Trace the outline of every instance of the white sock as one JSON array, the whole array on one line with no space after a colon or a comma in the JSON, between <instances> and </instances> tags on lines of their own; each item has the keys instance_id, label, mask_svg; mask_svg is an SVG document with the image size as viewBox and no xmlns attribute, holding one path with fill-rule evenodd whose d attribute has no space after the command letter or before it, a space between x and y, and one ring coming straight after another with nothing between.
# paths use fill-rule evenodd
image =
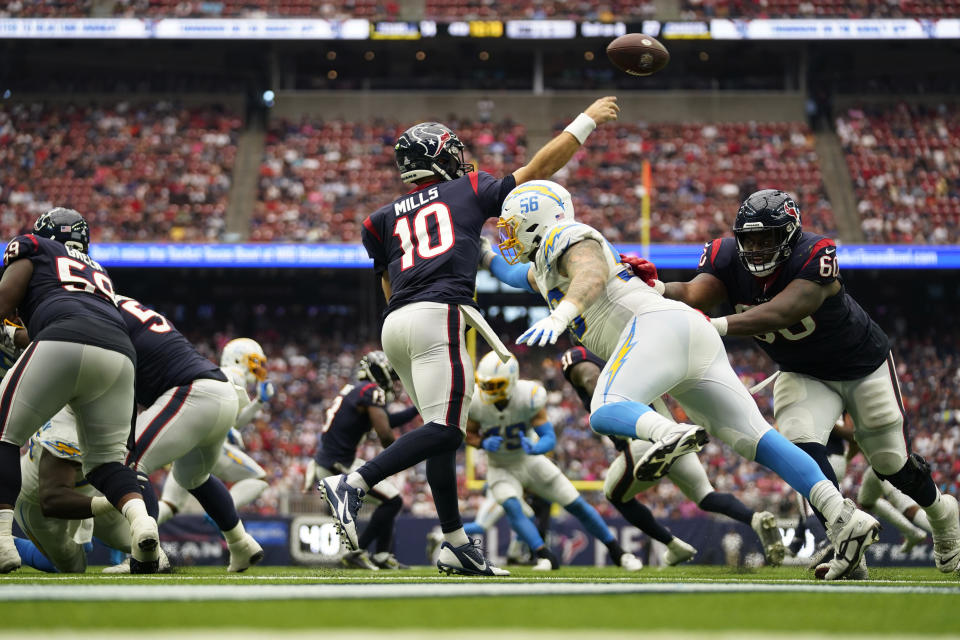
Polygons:
<instances>
[{"instance_id":1,"label":"white sock","mask_svg":"<svg viewBox=\"0 0 960 640\"><path fill-rule=\"evenodd\" d=\"M640 416L635 425L636 433L638 438L652 441L656 441L660 439L677 427L677 423L668 419L654 411L649 411Z\"/></svg>"},{"instance_id":2,"label":"white sock","mask_svg":"<svg viewBox=\"0 0 960 640\"><path fill-rule=\"evenodd\" d=\"M932 530L927 513L922 508L917 510L911 521L918 527L932 534Z\"/></svg>"},{"instance_id":3,"label":"white sock","mask_svg":"<svg viewBox=\"0 0 960 640\"><path fill-rule=\"evenodd\" d=\"M249 478L235 482L229 491L237 509L251 503L258 498L268 486L266 482L257 478Z\"/></svg>"},{"instance_id":4,"label":"white sock","mask_svg":"<svg viewBox=\"0 0 960 640\"><path fill-rule=\"evenodd\" d=\"M12 509L4 509L0 511L0 536L5 537L12 537L12 525L14 518Z\"/></svg>"},{"instance_id":5,"label":"white sock","mask_svg":"<svg viewBox=\"0 0 960 640\"><path fill-rule=\"evenodd\" d=\"M157 518L158 525L163 523L171 519L175 514L173 508L166 502L161 500L159 503L158 517Z\"/></svg>"},{"instance_id":6,"label":"white sock","mask_svg":"<svg viewBox=\"0 0 960 640\"><path fill-rule=\"evenodd\" d=\"M238 521L238 524L233 529L227 530L222 532L227 543L230 544L238 542L244 538L246 533L242 521Z\"/></svg>"},{"instance_id":7,"label":"white sock","mask_svg":"<svg viewBox=\"0 0 960 640\"><path fill-rule=\"evenodd\" d=\"M811 489L808 498L812 506L820 511L823 515L828 523L833 523L839 516L843 507L844 499L836 487L829 480L825 479L816 483Z\"/></svg>"},{"instance_id":8,"label":"white sock","mask_svg":"<svg viewBox=\"0 0 960 640\"><path fill-rule=\"evenodd\" d=\"M454 531L443 534L445 541L456 547L468 544L470 540L462 527Z\"/></svg>"},{"instance_id":9,"label":"white sock","mask_svg":"<svg viewBox=\"0 0 960 640\"><path fill-rule=\"evenodd\" d=\"M900 531L903 536L909 537L917 535L917 529L902 512L898 510L889 502L883 498L879 498L870 510L884 519L891 523Z\"/></svg>"},{"instance_id":10,"label":"white sock","mask_svg":"<svg viewBox=\"0 0 960 640\"><path fill-rule=\"evenodd\" d=\"M347 477L347 483L356 488L361 488L364 492L368 492L370 488L369 486L363 478L358 472L351 472Z\"/></svg>"},{"instance_id":11,"label":"white sock","mask_svg":"<svg viewBox=\"0 0 960 640\"><path fill-rule=\"evenodd\" d=\"M150 517L146 509L145 503L141 498L136 498L127 501L122 508L121 511L124 516L131 525L137 520Z\"/></svg>"},{"instance_id":12,"label":"white sock","mask_svg":"<svg viewBox=\"0 0 960 640\"><path fill-rule=\"evenodd\" d=\"M949 512L947 509L946 503L941 499L942 494L938 490L937 497L931 505L923 508L929 520L935 521L942 520L948 516Z\"/></svg>"}]
</instances>

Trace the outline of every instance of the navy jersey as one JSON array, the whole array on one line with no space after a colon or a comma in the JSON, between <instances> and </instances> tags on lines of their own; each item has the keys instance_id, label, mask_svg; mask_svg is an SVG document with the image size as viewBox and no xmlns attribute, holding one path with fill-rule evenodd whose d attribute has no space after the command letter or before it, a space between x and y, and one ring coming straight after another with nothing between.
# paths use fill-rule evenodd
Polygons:
<instances>
[{"instance_id":1,"label":"navy jersey","mask_svg":"<svg viewBox=\"0 0 960 640\"><path fill-rule=\"evenodd\" d=\"M479 253L480 231L486 219L500 216L500 209L506 195L517 185L512 175L499 180L484 172L468 174L452 181L428 183L420 186L369 216L363 223L362 240L378 275L387 272L391 283L392 293L386 313L413 302L436 302L452 304L475 304L473 298Z\"/></svg>"},{"instance_id":2,"label":"navy jersey","mask_svg":"<svg viewBox=\"0 0 960 640\"><path fill-rule=\"evenodd\" d=\"M749 273L740 262L735 238L728 238L707 243L699 264L698 273L709 273L720 279L725 285L729 302L738 313L770 300L782 291L795 279L800 278L824 285L840 280L841 286L839 293L826 299L816 311L794 326L754 337L759 345L783 371L795 372L826 380L855 380L870 374L884 362L891 347L888 337L847 292L839 275L835 243L826 237L804 232L788 260L769 276L758 278Z\"/></svg>"},{"instance_id":3,"label":"navy jersey","mask_svg":"<svg viewBox=\"0 0 960 640\"><path fill-rule=\"evenodd\" d=\"M344 385L337 397L327 411L326 418L315 458L320 466L333 470L336 462L348 467L354 462L358 445L372 427L366 411L360 411L364 407L378 407L385 410L386 398L384 391L375 383L364 381Z\"/></svg>"},{"instance_id":4,"label":"navy jersey","mask_svg":"<svg viewBox=\"0 0 960 640\"><path fill-rule=\"evenodd\" d=\"M137 402L143 406L151 406L163 393L172 388L188 384L200 377L227 382L225 374L216 365L196 351L193 346L164 316L153 310L144 307L134 299L117 295L117 301L137 355L137 360L135 389Z\"/></svg>"},{"instance_id":5,"label":"navy jersey","mask_svg":"<svg viewBox=\"0 0 960 640\"><path fill-rule=\"evenodd\" d=\"M7 246L4 255L4 267L22 259L29 259L33 266L33 271L26 294L20 303L17 312L26 325L31 340L65 341L91 345L119 352L136 362L134 351L114 299L114 287L105 269L83 252L58 242L31 234L16 236Z\"/></svg>"}]
</instances>

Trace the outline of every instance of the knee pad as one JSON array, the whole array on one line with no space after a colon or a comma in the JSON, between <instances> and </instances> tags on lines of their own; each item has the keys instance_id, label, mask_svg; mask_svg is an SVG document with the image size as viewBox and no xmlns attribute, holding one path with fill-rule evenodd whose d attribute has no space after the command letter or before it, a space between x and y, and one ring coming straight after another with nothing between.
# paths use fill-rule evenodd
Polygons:
<instances>
[{"instance_id":1,"label":"knee pad","mask_svg":"<svg viewBox=\"0 0 960 640\"><path fill-rule=\"evenodd\" d=\"M923 458L916 453L912 453L901 469L889 475L877 471L877 475L880 479L887 480L895 487L915 501L921 506L930 506L937 498L937 489L932 479L929 465Z\"/></svg>"},{"instance_id":2,"label":"knee pad","mask_svg":"<svg viewBox=\"0 0 960 640\"><path fill-rule=\"evenodd\" d=\"M87 480L109 500L112 504L116 505L124 495L131 493L142 494L136 475L133 470L118 462L108 462L93 469L86 474Z\"/></svg>"}]
</instances>

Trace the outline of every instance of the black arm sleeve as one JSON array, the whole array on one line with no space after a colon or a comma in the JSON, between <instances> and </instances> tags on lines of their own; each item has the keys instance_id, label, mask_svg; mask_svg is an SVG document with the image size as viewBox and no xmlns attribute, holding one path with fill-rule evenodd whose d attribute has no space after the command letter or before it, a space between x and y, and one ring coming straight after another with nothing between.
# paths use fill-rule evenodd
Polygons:
<instances>
[{"instance_id":1,"label":"black arm sleeve","mask_svg":"<svg viewBox=\"0 0 960 640\"><path fill-rule=\"evenodd\" d=\"M406 409L393 413L389 413L388 416L389 424L392 429L403 425L415 418L419 414L415 406L411 406Z\"/></svg>"}]
</instances>

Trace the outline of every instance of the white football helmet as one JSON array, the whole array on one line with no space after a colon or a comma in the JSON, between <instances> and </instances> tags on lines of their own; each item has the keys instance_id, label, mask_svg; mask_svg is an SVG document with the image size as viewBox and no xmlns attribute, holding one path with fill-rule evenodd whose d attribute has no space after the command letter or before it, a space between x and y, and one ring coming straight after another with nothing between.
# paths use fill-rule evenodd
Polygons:
<instances>
[{"instance_id":1,"label":"white football helmet","mask_svg":"<svg viewBox=\"0 0 960 640\"><path fill-rule=\"evenodd\" d=\"M563 220L572 220L574 216L572 197L567 190L555 182L544 180L537 180L525 183L513 189L504 200L498 225L500 240L499 248L502 256L510 264L530 262L549 228Z\"/></svg>"},{"instance_id":2,"label":"white football helmet","mask_svg":"<svg viewBox=\"0 0 960 640\"><path fill-rule=\"evenodd\" d=\"M491 404L509 399L516 384L519 376L519 365L515 356L511 355L508 361L504 363L495 352L490 352L481 359L476 368L475 379L479 389L482 401L486 404Z\"/></svg>"},{"instance_id":3,"label":"white football helmet","mask_svg":"<svg viewBox=\"0 0 960 640\"><path fill-rule=\"evenodd\" d=\"M267 377L266 363L267 359L261 346L255 341L249 338L237 338L227 343L224 347L221 356L220 366L224 368L236 368L243 372L247 383L252 384L258 381L264 381Z\"/></svg>"}]
</instances>

